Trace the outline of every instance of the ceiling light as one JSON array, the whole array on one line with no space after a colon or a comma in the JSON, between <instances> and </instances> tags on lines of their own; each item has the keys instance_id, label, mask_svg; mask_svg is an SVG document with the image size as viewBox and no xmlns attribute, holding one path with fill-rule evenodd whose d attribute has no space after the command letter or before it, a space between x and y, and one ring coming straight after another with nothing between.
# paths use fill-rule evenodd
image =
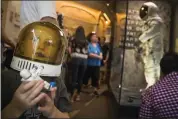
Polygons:
<instances>
[{"instance_id":1,"label":"ceiling light","mask_svg":"<svg viewBox=\"0 0 178 119\"><path fill-rule=\"evenodd\" d=\"M105 5L109 6L111 4L108 3Z\"/></svg>"}]
</instances>

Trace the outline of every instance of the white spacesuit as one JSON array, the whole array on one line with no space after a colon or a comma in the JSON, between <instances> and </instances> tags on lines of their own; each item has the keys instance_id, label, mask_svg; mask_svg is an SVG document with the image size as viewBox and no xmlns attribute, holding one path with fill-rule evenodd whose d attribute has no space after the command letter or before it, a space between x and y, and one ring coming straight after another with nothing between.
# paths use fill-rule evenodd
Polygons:
<instances>
[{"instance_id":1,"label":"white spacesuit","mask_svg":"<svg viewBox=\"0 0 178 119\"><path fill-rule=\"evenodd\" d=\"M145 77L147 84L147 88L153 85L159 79L160 75L160 68L159 64L162 57L164 53L164 25L162 19L159 17L158 12L158 8L154 3L150 2L145 2L140 9L140 18L145 21L142 32L141 36L139 38L140 45L139 46L141 50L140 54L144 64L144 71Z\"/></svg>"}]
</instances>

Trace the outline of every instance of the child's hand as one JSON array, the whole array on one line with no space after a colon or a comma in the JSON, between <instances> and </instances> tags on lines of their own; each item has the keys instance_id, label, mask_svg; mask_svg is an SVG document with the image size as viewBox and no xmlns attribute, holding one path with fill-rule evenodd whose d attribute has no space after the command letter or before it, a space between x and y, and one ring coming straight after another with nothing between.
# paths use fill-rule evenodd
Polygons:
<instances>
[{"instance_id":1,"label":"child's hand","mask_svg":"<svg viewBox=\"0 0 178 119\"><path fill-rule=\"evenodd\" d=\"M39 105L38 110L43 113L43 115L49 118L51 118L56 114L54 113L58 110L57 109L54 104L54 100L56 95L56 92L57 88L55 87L56 88L51 88L51 90L50 94L45 94L44 98L40 101Z\"/></svg>"},{"instance_id":2,"label":"child's hand","mask_svg":"<svg viewBox=\"0 0 178 119\"><path fill-rule=\"evenodd\" d=\"M22 82L22 83L16 91L11 102L10 101L10 106L15 109L22 113L26 110L36 105L40 100L44 98L45 95L42 93L41 92L43 88L44 84L45 83L41 80L33 80L35 81L26 82Z\"/></svg>"}]
</instances>

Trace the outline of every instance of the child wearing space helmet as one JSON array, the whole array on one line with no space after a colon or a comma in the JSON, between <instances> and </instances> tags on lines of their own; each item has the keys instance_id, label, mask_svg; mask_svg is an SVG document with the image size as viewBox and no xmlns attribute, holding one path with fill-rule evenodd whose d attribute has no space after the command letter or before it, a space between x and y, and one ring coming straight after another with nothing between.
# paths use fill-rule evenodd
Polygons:
<instances>
[{"instance_id":1,"label":"child wearing space helmet","mask_svg":"<svg viewBox=\"0 0 178 119\"><path fill-rule=\"evenodd\" d=\"M25 26L21 31L19 35L19 42L15 50L11 65L12 70L7 70L9 71L2 72L2 89L3 87L2 94L2 118L6 119L7 118L23 118L21 119L30 118L34 119L39 118L69 118L67 112L71 111L71 106L68 99L67 90L63 81L59 77L61 73L61 66L63 59L66 47L67 42L65 37L62 31L55 25L51 23L47 22L34 22ZM30 70L36 66L41 66L43 67L42 71L40 75L41 79L31 79L31 81L21 81L22 77L21 78L20 73L23 69ZM55 85L51 89L47 92L43 92L45 84L45 82L52 83ZM35 72L31 72L32 74Z\"/></svg>"}]
</instances>

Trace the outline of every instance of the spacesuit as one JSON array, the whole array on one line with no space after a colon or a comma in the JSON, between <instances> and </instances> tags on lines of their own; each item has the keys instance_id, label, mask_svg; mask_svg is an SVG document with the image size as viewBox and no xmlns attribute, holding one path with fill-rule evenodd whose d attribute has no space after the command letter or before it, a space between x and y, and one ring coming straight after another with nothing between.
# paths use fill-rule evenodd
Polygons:
<instances>
[{"instance_id":1,"label":"spacesuit","mask_svg":"<svg viewBox=\"0 0 178 119\"><path fill-rule=\"evenodd\" d=\"M154 3L150 2L145 2L140 9L140 18L145 21L142 31L142 33L139 38L139 46L141 58L144 64L144 72L147 85L146 89L154 84L159 79L160 75L160 68L159 64L162 57L164 53L164 25L162 20L158 14L158 8Z\"/></svg>"}]
</instances>

